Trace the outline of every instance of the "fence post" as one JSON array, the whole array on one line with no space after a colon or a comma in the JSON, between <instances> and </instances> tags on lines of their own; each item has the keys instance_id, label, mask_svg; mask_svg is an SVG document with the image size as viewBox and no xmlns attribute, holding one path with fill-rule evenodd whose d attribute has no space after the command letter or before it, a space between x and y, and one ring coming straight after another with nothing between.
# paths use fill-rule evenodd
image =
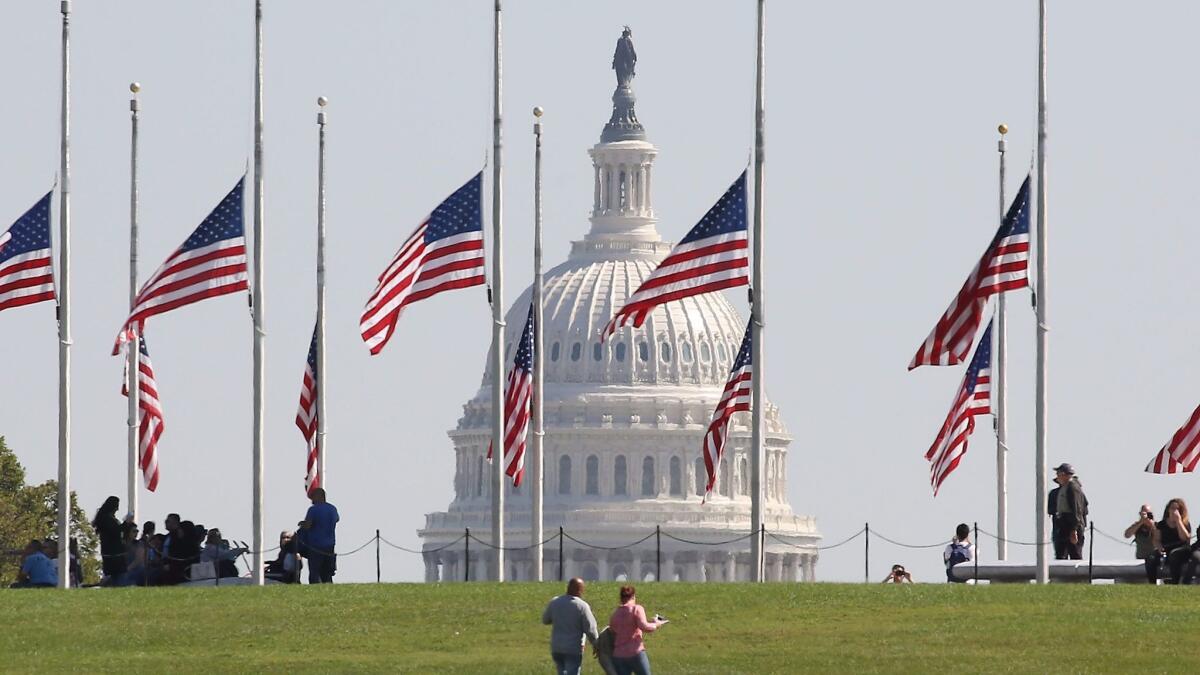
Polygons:
<instances>
[{"instance_id":1,"label":"fence post","mask_svg":"<svg viewBox=\"0 0 1200 675\"><path fill-rule=\"evenodd\" d=\"M761 566L759 570L758 578L760 582L765 581L766 556L765 541L765 522L760 525L759 539L760 537L760 544L759 551L761 552L761 556L757 563Z\"/></svg>"},{"instance_id":2,"label":"fence post","mask_svg":"<svg viewBox=\"0 0 1200 675\"><path fill-rule=\"evenodd\" d=\"M656 524L656 530L655 534L656 540L656 562L655 581L662 581L661 568L661 530L660 525Z\"/></svg>"},{"instance_id":3,"label":"fence post","mask_svg":"<svg viewBox=\"0 0 1200 675\"><path fill-rule=\"evenodd\" d=\"M560 583L564 580L564 534L563 527L559 526L558 567L558 579Z\"/></svg>"},{"instance_id":4,"label":"fence post","mask_svg":"<svg viewBox=\"0 0 1200 675\"><path fill-rule=\"evenodd\" d=\"M375 541L376 547L376 580L379 584L381 580L380 550L380 530L376 529Z\"/></svg>"},{"instance_id":5,"label":"fence post","mask_svg":"<svg viewBox=\"0 0 1200 675\"><path fill-rule=\"evenodd\" d=\"M978 555L979 551L978 547L979 537L979 530L977 520L974 524L974 541L972 542L975 550L972 554L974 569L974 578L975 584L978 584Z\"/></svg>"},{"instance_id":6,"label":"fence post","mask_svg":"<svg viewBox=\"0 0 1200 675\"><path fill-rule=\"evenodd\" d=\"M865 583L870 583L869 566L869 537L870 533L869 526L869 522L864 524L864 579Z\"/></svg>"},{"instance_id":7,"label":"fence post","mask_svg":"<svg viewBox=\"0 0 1200 675\"><path fill-rule=\"evenodd\" d=\"M469 550L470 534L469 527L465 528L464 541L464 582L470 582L470 563Z\"/></svg>"},{"instance_id":8,"label":"fence post","mask_svg":"<svg viewBox=\"0 0 1200 675\"><path fill-rule=\"evenodd\" d=\"M1089 578L1089 584L1093 583L1093 553L1095 534L1094 522L1089 522L1089 539L1088 543L1089 549L1089 560L1088 564Z\"/></svg>"}]
</instances>

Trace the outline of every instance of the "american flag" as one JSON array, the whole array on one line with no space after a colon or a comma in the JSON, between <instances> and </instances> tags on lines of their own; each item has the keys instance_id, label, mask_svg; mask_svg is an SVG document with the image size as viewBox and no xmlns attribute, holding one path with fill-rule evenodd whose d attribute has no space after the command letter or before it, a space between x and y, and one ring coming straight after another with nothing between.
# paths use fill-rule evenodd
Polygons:
<instances>
[{"instance_id":1,"label":"american flag","mask_svg":"<svg viewBox=\"0 0 1200 675\"><path fill-rule=\"evenodd\" d=\"M26 212L6 231L0 235L0 310L51 300L55 300L50 232L50 217L51 191Z\"/></svg>"},{"instance_id":2,"label":"american flag","mask_svg":"<svg viewBox=\"0 0 1200 675\"><path fill-rule=\"evenodd\" d=\"M405 306L448 290L485 284L485 260L483 248L481 205L482 171L441 203L403 244L379 279L378 285L366 304L360 320L360 332L372 355L380 353L394 333L396 323Z\"/></svg>"},{"instance_id":3,"label":"american flag","mask_svg":"<svg viewBox=\"0 0 1200 675\"><path fill-rule=\"evenodd\" d=\"M248 289L243 204L243 177L177 250L173 253L142 287L114 347L113 354L117 353L121 344L141 331L147 318L205 299Z\"/></svg>"},{"instance_id":4,"label":"american flag","mask_svg":"<svg viewBox=\"0 0 1200 675\"><path fill-rule=\"evenodd\" d=\"M964 361L983 317L983 311L989 296L1024 287L1028 284L1028 267L1030 247L1030 221L1029 210L1030 176L1027 176L996 234L979 262L969 276L957 295L909 364L908 370L924 365L954 365Z\"/></svg>"},{"instance_id":5,"label":"american flag","mask_svg":"<svg viewBox=\"0 0 1200 675\"><path fill-rule=\"evenodd\" d=\"M703 456L707 474L706 497L713 489L717 479L717 470L723 454L731 419L736 412L750 412L752 399L752 373L753 369L751 324L748 324L741 347L731 368L729 377L703 442Z\"/></svg>"},{"instance_id":6,"label":"american flag","mask_svg":"<svg viewBox=\"0 0 1200 675\"><path fill-rule=\"evenodd\" d=\"M315 327L308 352L297 414L295 421L307 444L307 465L305 483L305 494L310 494L313 489L321 487L318 472L320 450L317 432L319 425L318 403L317 356L317 331Z\"/></svg>"},{"instance_id":7,"label":"american flag","mask_svg":"<svg viewBox=\"0 0 1200 675\"><path fill-rule=\"evenodd\" d=\"M138 405L142 414L139 427L139 461L145 485L148 491L155 492L159 479L159 472L157 454L157 444L164 430L162 408L159 400L156 381L152 365L144 337L139 335L138 340L139 388ZM122 385L122 394L129 397L128 382ZM127 343L126 348L132 346Z\"/></svg>"},{"instance_id":8,"label":"american flag","mask_svg":"<svg viewBox=\"0 0 1200 675\"><path fill-rule=\"evenodd\" d=\"M985 330L964 376L950 410L934 442L924 457L930 462L931 483L935 497L945 479L957 468L968 447L968 440L975 428L975 416L990 414L991 326L990 321Z\"/></svg>"},{"instance_id":9,"label":"american flag","mask_svg":"<svg viewBox=\"0 0 1200 675\"><path fill-rule=\"evenodd\" d=\"M1166 474L1193 472L1200 461L1200 406L1192 414L1185 425L1176 431L1172 438L1159 452L1146 467L1145 472Z\"/></svg>"},{"instance_id":10,"label":"american flag","mask_svg":"<svg viewBox=\"0 0 1200 675\"><path fill-rule=\"evenodd\" d=\"M639 328L655 307L679 299L748 284L746 171L737 180L629 298L622 309L609 321L601 337L612 335L619 328L628 325Z\"/></svg>"},{"instance_id":11,"label":"american flag","mask_svg":"<svg viewBox=\"0 0 1200 675\"><path fill-rule=\"evenodd\" d=\"M530 415L533 389L534 329L534 308L531 304L526 322L515 354L513 368L510 372L505 392L504 414L505 420L504 451L505 473L513 479L513 484L519 486L523 478L524 458ZM490 462L492 455L492 446L490 443L487 456Z\"/></svg>"}]
</instances>

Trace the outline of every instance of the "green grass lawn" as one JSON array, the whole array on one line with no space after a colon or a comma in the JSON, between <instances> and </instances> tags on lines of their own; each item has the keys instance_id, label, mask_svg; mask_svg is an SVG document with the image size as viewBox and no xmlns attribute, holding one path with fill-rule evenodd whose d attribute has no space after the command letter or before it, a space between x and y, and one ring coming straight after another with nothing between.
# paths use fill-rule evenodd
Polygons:
<instances>
[{"instance_id":1,"label":"green grass lawn","mask_svg":"<svg viewBox=\"0 0 1200 675\"><path fill-rule=\"evenodd\" d=\"M793 584L647 584L639 586L639 602L673 621L646 641L655 673L927 672L1200 672L1200 588L1131 586L1017 586ZM546 600L561 590L560 583L471 584L440 585L398 584L186 589L0 590L0 671L159 672L446 672L501 673L550 672L547 629L538 621ZM585 593L602 626L616 602L618 583L595 583ZM589 655L583 672L600 673Z\"/></svg>"}]
</instances>

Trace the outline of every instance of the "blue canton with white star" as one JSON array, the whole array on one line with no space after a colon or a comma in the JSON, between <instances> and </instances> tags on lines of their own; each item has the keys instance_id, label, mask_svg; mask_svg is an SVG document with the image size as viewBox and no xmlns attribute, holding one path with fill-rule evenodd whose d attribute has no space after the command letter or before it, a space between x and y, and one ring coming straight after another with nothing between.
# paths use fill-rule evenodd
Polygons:
<instances>
[{"instance_id":1,"label":"blue canton with white star","mask_svg":"<svg viewBox=\"0 0 1200 675\"><path fill-rule=\"evenodd\" d=\"M0 235L0 263L17 256L33 251L50 248L50 209L52 192L49 192L15 222L4 234Z\"/></svg>"},{"instance_id":2,"label":"blue canton with white star","mask_svg":"<svg viewBox=\"0 0 1200 675\"><path fill-rule=\"evenodd\" d=\"M705 215L700 221L684 238L679 244L685 244L718 235L747 230L746 172L745 170L721 198Z\"/></svg>"},{"instance_id":3,"label":"blue canton with white star","mask_svg":"<svg viewBox=\"0 0 1200 675\"><path fill-rule=\"evenodd\" d=\"M243 177L188 238L178 251L184 252L208 246L219 241L244 236L243 187L245 177Z\"/></svg>"},{"instance_id":4,"label":"blue canton with white star","mask_svg":"<svg viewBox=\"0 0 1200 675\"><path fill-rule=\"evenodd\" d=\"M990 368L991 364L992 327L992 323L990 320L987 328L983 333L974 356L968 369L967 376L964 382L964 388L968 391L973 391L981 370Z\"/></svg>"},{"instance_id":5,"label":"blue canton with white star","mask_svg":"<svg viewBox=\"0 0 1200 675\"><path fill-rule=\"evenodd\" d=\"M534 316L532 302L529 311L514 360L514 368L531 373L533 367L534 345Z\"/></svg>"},{"instance_id":6,"label":"blue canton with white star","mask_svg":"<svg viewBox=\"0 0 1200 675\"><path fill-rule=\"evenodd\" d=\"M743 341L737 355L731 368L731 373L736 372L751 365L753 360L752 357L752 324L748 324Z\"/></svg>"},{"instance_id":7,"label":"blue canton with white star","mask_svg":"<svg viewBox=\"0 0 1200 675\"><path fill-rule=\"evenodd\" d=\"M997 241L1006 237L1018 234L1028 234L1030 230L1030 215L1029 210L1030 188L1030 177L1028 174L1012 203L997 234Z\"/></svg>"},{"instance_id":8,"label":"blue canton with white star","mask_svg":"<svg viewBox=\"0 0 1200 675\"><path fill-rule=\"evenodd\" d=\"M482 171L471 179L435 208L429 218L424 236L426 244L437 240L473 231L482 231L481 197Z\"/></svg>"}]
</instances>

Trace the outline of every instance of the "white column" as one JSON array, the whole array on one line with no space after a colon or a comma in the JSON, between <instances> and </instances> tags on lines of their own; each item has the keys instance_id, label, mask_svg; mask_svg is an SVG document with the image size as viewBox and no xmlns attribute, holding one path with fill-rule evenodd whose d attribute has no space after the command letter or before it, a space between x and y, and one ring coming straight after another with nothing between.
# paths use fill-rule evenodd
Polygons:
<instances>
[{"instance_id":1,"label":"white column","mask_svg":"<svg viewBox=\"0 0 1200 675\"><path fill-rule=\"evenodd\" d=\"M737 580L736 552L731 551L726 554L727 556L725 563L725 580L729 582L733 582Z\"/></svg>"},{"instance_id":2,"label":"white column","mask_svg":"<svg viewBox=\"0 0 1200 675\"><path fill-rule=\"evenodd\" d=\"M610 568L607 551L599 551L597 554L597 567L600 581L609 581L609 570Z\"/></svg>"},{"instance_id":3,"label":"white column","mask_svg":"<svg viewBox=\"0 0 1200 675\"><path fill-rule=\"evenodd\" d=\"M631 580L635 583L640 583L643 577L641 553L637 551L634 551L631 566Z\"/></svg>"},{"instance_id":4,"label":"white column","mask_svg":"<svg viewBox=\"0 0 1200 675\"><path fill-rule=\"evenodd\" d=\"M601 210L601 183L602 183L600 166L598 164L594 166L595 173L594 190L594 206L593 210L595 214L599 214Z\"/></svg>"}]
</instances>

